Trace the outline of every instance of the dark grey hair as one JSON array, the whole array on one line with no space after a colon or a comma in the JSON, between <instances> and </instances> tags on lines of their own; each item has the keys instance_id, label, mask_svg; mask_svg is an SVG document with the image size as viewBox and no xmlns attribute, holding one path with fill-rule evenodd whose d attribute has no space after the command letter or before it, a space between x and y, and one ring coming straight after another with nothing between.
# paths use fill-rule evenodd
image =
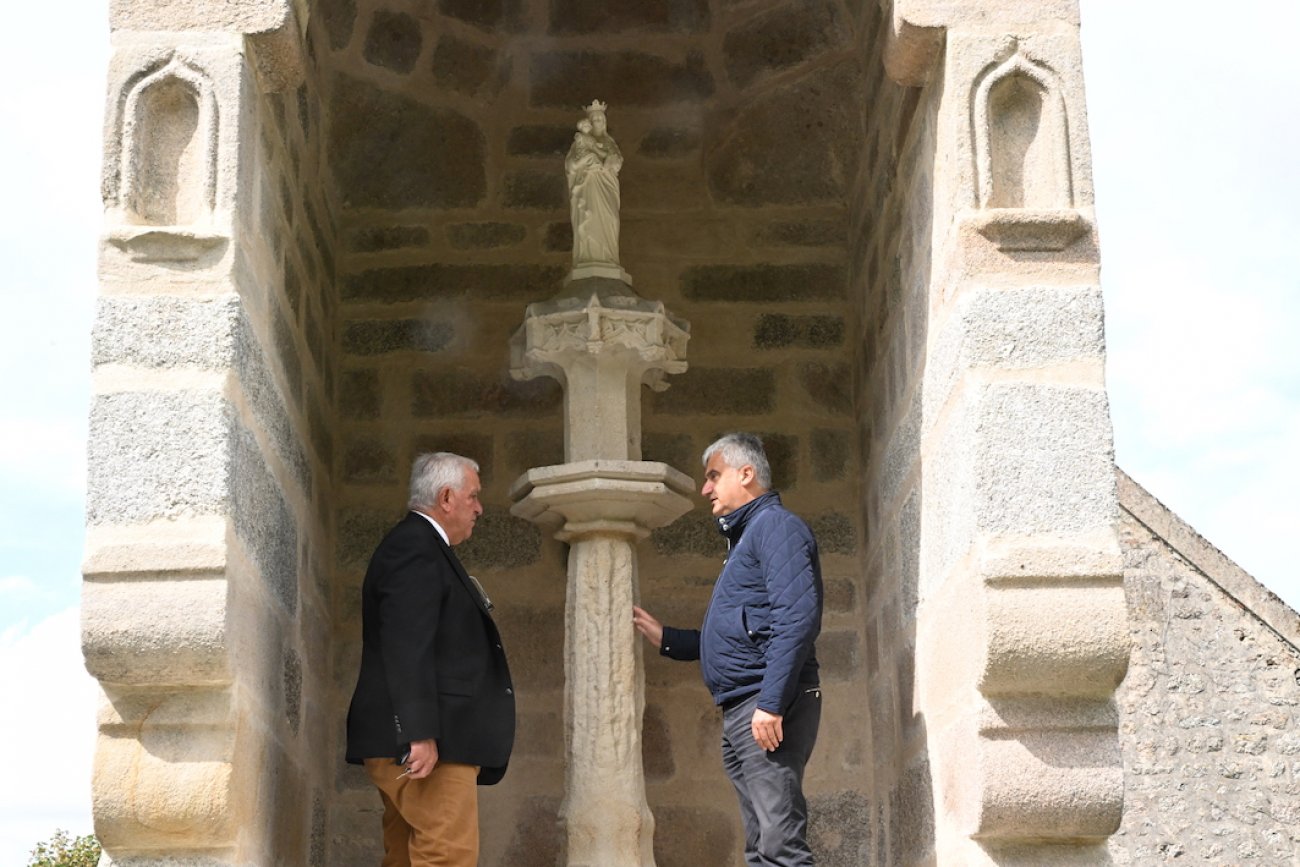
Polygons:
<instances>
[{"instance_id":1,"label":"dark grey hair","mask_svg":"<svg viewBox=\"0 0 1300 867\"><path fill-rule=\"evenodd\" d=\"M478 472L480 466L471 459L448 452L422 453L414 459L410 480L408 507L413 510L430 508L435 505L442 491L447 488L458 488L464 484L468 471Z\"/></svg>"},{"instance_id":2,"label":"dark grey hair","mask_svg":"<svg viewBox=\"0 0 1300 867\"><path fill-rule=\"evenodd\" d=\"M765 490L771 489L771 474L770 467L761 439L752 433L736 432L724 435L710 445L703 453L702 464L706 466L714 454L720 454L725 464L729 467L739 469L747 465L754 467L757 484Z\"/></svg>"}]
</instances>

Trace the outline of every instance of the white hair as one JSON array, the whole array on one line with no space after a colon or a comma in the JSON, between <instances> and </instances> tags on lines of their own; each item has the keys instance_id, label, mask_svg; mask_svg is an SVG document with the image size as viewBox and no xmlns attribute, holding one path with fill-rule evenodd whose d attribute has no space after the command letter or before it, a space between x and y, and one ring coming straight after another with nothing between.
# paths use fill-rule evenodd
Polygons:
<instances>
[{"instance_id":1,"label":"white hair","mask_svg":"<svg viewBox=\"0 0 1300 867\"><path fill-rule=\"evenodd\" d=\"M479 472L479 464L468 458L448 452L418 454L413 463L410 481L408 508L415 510L433 508L443 490L449 488L458 488L464 484L468 471Z\"/></svg>"},{"instance_id":2,"label":"white hair","mask_svg":"<svg viewBox=\"0 0 1300 867\"><path fill-rule=\"evenodd\" d=\"M707 466L714 454L720 454L725 464L734 469L739 469L745 466L752 466L755 471L755 480L763 490L769 490L771 486L771 471L761 438L753 434L741 432L736 432L724 435L711 444L703 453L702 464Z\"/></svg>"}]
</instances>

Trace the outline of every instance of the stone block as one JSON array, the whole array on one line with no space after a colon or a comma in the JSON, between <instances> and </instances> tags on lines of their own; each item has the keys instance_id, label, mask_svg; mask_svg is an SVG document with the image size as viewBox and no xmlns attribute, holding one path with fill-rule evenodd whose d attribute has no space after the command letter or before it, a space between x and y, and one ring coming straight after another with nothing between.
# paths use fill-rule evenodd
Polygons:
<instances>
[{"instance_id":1,"label":"stone block","mask_svg":"<svg viewBox=\"0 0 1300 867\"><path fill-rule=\"evenodd\" d=\"M506 153L510 155L563 158L571 145L575 131L574 126L538 125L525 125L511 129L506 141Z\"/></svg>"},{"instance_id":2,"label":"stone block","mask_svg":"<svg viewBox=\"0 0 1300 867\"><path fill-rule=\"evenodd\" d=\"M890 816L889 826L891 850L898 864L923 863L934 849L935 825L933 784L928 756L923 753L908 763L900 780L889 792Z\"/></svg>"},{"instance_id":3,"label":"stone block","mask_svg":"<svg viewBox=\"0 0 1300 867\"><path fill-rule=\"evenodd\" d=\"M818 220L807 221L775 221L761 226L752 234L754 246L762 248L773 246L802 247L838 247L846 245L848 229L846 221Z\"/></svg>"},{"instance_id":4,"label":"stone block","mask_svg":"<svg viewBox=\"0 0 1300 867\"><path fill-rule=\"evenodd\" d=\"M296 613L298 595L298 528L285 500L284 495L271 473L253 435L241 426L236 429L232 444L231 487L231 517L235 532L248 547L272 598L279 602L290 617Z\"/></svg>"},{"instance_id":5,"label":"stone block","mask_svg":"<svg viewBox=\"0 0 1300 867\"><path fill-rule=\"evenodd\" d=\"M572 224L567 222L548 223L543 242L543 249L548 252L571 252L573 244Z\"/></svg>"},{"instance_id":6,"label":"stone block","mask_svg":"<svg viewBox=\"0 0 1300 867\"><path fill-rule=\"evenodd\" d=\"M856 59L819 67L816 72L794 84L772 90L752 100L727 123L711 133L716 144L706 143L708 187L717 202L742 206L840 204L846 200L855 171L858 150L863 137L860 127L860 75Z\"/></svg>"},{"instance_id":7,"label":"stone block","mask_svg":"<svg viewBox=\"0 0 1300 867\"><path fill-rule=\"evenodd\" d=\"M336 546L337 564L339 569L360 573L364 571L373 552L385 535L402 518L402 512L395 510L389 513L363 507L349 507L340 510L338 522L338 542Z\"/></svg>"},{"instance_id":8,"label":"stone block","mask_svg":"<svg viewBox=\"0 0 1300 867\"><path fill-rule=\"evenodd\" d=\"M232 362L234 333L240 310L239 298L231 295L211 300L195 300L173 297L105 297L98 300L92 340L92 364L96 366L110 363L152 368L194 367L211 370L229 366Z\"/></svg>"},{"instance_id":9,"label":"stone block","mask_svg":"<svg viewBox=\"0 0 1300 867\"><path fill-rule=\"evenodd\" d=\"M699 131L695 129L676 127L658 127L649 131L642 139L638 148L638 154L653 159L678 159L698 154L701 144L701 137Z\"/></svg>"},{"instance_id":10,"label":"stone block","mask_svg":"<svg viewBox=\"0 0 1300 867\"><path fill-rule=\"evenodd\" d=\"M818 660L823 679L835 681L849 681L859 674L860 664L860 640L856 631L844 631L824 631L818 636L816 644Z\"/></svg>"},{"instance_id":11,"label":"stone block","mask_svg":"<svg viewBox=\"0 0 1300 867\"><path fill-rule=\"evenodd\" d=\"M851 612L856 608L857 588L854 580L848 578L824 577L824 609L831 612Z\"/></svg>"},{"instance_id":12,"label":"stone block","mask_svg":"<svg viewBox=\"0 0 1300 867\"><path fill-rule=\"evenodd\" d=\"M754 328L753 347L763 349L772 349L792 347L820 349L837 347L844 342L844 321L842 317L822 315L808 316L794 316L779 314L763 314L757 321Z\"/></svg>"},{"instance_id":13,"label":"stone block","mask_svg":"<svg viewBox=\"0 0 1300 867\"><path fill-rule=\"evenodd\" d=\"M723 43L723 55L729 77L738 88L743 89L756 82L841 48L850 37L850 31L837 5L827 0L813 0L802 4L783 5L749 19L726 34Z\"/></svg>"},{"instance_id":14,"label":"stone block","mask_svg":"<svg viewBox=\"0 0 1300 867\"><path fill-rule=\"evenodd\" d=\"M671 524L652 531L650 539L656 552L664 556L674 556L689 554L707 557L725 557L725 541L703 513L688 515Z\"/></svg>"},{"instance_id":15,"label":"stone block","mask_svg":"<svg viewBox=\"0 0 1300 867\"><path fill-rule=\"evenodd\" d=\"M768 458L772 481L772 488L781 491L789 491L797 486L799 463L799 440L797 436L760 431L759 435L763 443L765 452Z\"/></svg>"},{"instance_id":16,"label":"stone block","mask_svg":"<svg viewBox=\"0 0 1300 867\"><path fill-rule=\"evenodd\" d=\"M525 433L513 433L506 439L505 454L505 462L508 477L513 478L532 468L562 464L565 460L563 431L558 428L547 430L534 428Z\"/></svg>"},{"instance_id":17,"label":"stone block","mask_svg":"<svg viewBox=\"0 0 1300 867\"><path fill-rule=\"evenodd\" d=\"M567 207L568 195L565 177L556 171L542 171L525 170L508 173L505 179L505 205L511 208L560 210Z\"/></svg>"},{"instance_id":18,"label":"stone block","mask_svg":"<svg viewBox=\"0 0 1300 867\"><path fill-rule=\"evenodd\" d=\"M818 864L824 867L859 867L871 863L872 841L871 806L866 797L859 792L848 790L816 795L809 798L809 819L808 842L816 857Z\"/></svg>"},{"instance_id":19,"label":"stone block","mask_svg":"<svg viewBox=\"0 0 1300 867\"><path fill-rule=\"evenodd\" d=\"M561 760L564 754L565 740L563 721L561 715L553 712L519 712L518 722L512 756L523 756L547 758ZM512 676L520 682L514 649L512 645L508 648L511 652ZM526 691L541 691L541 685L529 681Z\"/></svg>"},{"instance_id":20,"label":"stone block","mask_svg":"<svg viewBox=\"0 0 1300 867\"><path fill-rule=\"evenodd\" d=\"M343 327L342 348L345 354L359 356L378 355L401 351L433 353L443 350L451 343L455 335L454 325L450 322L427 319L386 319L382 320L355 320L346 322Z\"/></svg>"},{"instance_id":21,"label":"stone block","mask_svg":"<svg viewBox=\"0 0 1300 867\"><path fill-rule=\"evenodd\" d=\"M355 420L371 420L379 418L382 402L381 385L377 371L370 369L344 370L340 383L339 403L340 415L344 418Z\"/></svg>"},{"instance_id":22,"label":"stone block","mask_svg":"<svg viewBox=\"0 0 1300 867\"><path fill-rule=\"evenodd\" d=\"M480 478L486 488L494 477L493 436L489 434L455 431L454 432L422 433L412 439L411 457L428 452L449 452L467 457L479 464Z\"/></svg>"},{"instance_id":23,"label":"stone block","mask_svg":"<svg viewBox=\"0 0 1300 867\"><path fill-rule=\"evenodd\" d=\"M315 8L322 16L325 23L329 43L331 48L337 51L346 47L349 43L355 22L357 9L355 0L321 0Z\"/></svg>"},{"instance_id":24,"label":"stone block","mask_svg":"<svg viewBox=\"0 0 1300 867\"><path fill-rule=\"evenodd\" d=\"M681 287L683 296L691 300L760 303L838 300L845 298L847 287L847 274L843 266L826 264L803 264L781 265L772 264L755 266L705 265L691 267L682 272Z\"/></svg>"},{"instance_id":25,"label":"stone block","mask_svg":"<svg viewBox=\"0 0 1300 867\"><path fill-rule=\"evenodd\" d=\"M539 528L525 520L510 515L503 510L489 509L478 519L472 537L458 547L457 553L467 569L490 570L505 570L517 568L535 563L540 555L541 543L541 533Z\"/></svg>"},{"instance_id":26,"label":"stone block","mask_svg":"<svg viewBox=\"0 0 1300 867\"><path fill-rule=\"evenodd\" d=\"M228 682L232 677L225 630L228 585L223 577L144 581L139 580L86 582L82 591L82 647L88 671L103 683L151 686L187 686Z\"/></svg>"},{"instance_id":27,"label":"stone block","mask_svg":"<svg viewBox=\"0 0 1300 867\"><path fill-rule=\"evenodd\" d=\"M714 83L703 54L689 51L683 63L647 53L623 51L609 53L556 51L538 53L532 57L530 72L530 103L535 106L553 106L570 108L588 104L593 97L591 93L592 82L600 82L604 93L600 98L615 107L652 107L701 101L713 95Z\"/></svg>"},{"instance_id":28,"label":"stone block","mask_svg":"<svg viewBox=\"0 0 1300 867\"><path fill-rule=\"evenodd\" d=\"M420 54L423 42L420 23L417 19L404 13L379 8L374 11L366 37L363 52L365 59L370 63L404 75L412 70Z\"/></svg>"},{"instance_id":29,"label":"stone block","mask_svg":"<svg viewBox=\"0 0 1300 867\"><path fill-rule=\"evenodd\" d=\"M433 54L432 70L435 82L441 87L471 96L487 93L498 89L504 77L499 67L500 63L497 49L465 40L444 33L439 39Z\"/></svg>"},{"instance_id":30,"label":"stone block","mask_svg":"<svg viewBox=\"0 0 1300 867\"><path fill-rule=\"evenodd\" d=\"M707 0L616 0L612 2L597 0L550 0L549 31L553 34L611 34L626 31L648 31L682 33L699 33L707 31L711 19Z\"/></svg>"},{"instance_id":31,"label":"stone block","mask_svg":"<svg viewBox=\"0 0 1300 867\"><path fill-rule=\"evenodd\" d=\"M688 434L666 433L644 433L642 439L642 458L647 461L661 462L689 474L694 473L699 466L700 453L695 449L692 437Z\"/></svg>"},{"instance_id":32,"label":"stone block","mask_svg":"<svg viewBox=\"0 0 1300 867\"><path fill-rule=\"evenodd\" d=\"M849 364L829 364L810 362L799 366L799 382L809 399L819 408L837 415L848 416L853 410L853 377Z\"/></svg>"},{"instance_id":33,"label":"stone block","mask_svg":"<svg viewBox=\"0 0 1300 867\"><path fill-rule=\"evenodd\" d=\"M848 478L850 470L850 435L847 431L823 429L814 429L810 436L810 449L814 480L821 482L842 481Z\"/></svg>"},{"instance_id":34,"label":"stone block","mask_svg":"<svg viewBox=\"0 0 1300 867\"><path fill-rule=\"evenodd\" d=\"M487 147L483 133L473 121L449 109L429 106L403 95L391 93L344 75L334 81L329 115L328 146L336 185L343 208L432 208L467 207L479 204L486 192L485 156Z\"/></svg>"},{"instance_id":35,"label":"stone block","mask_svg":"<svg viewBox=\"0 0 1300 867\"><path fill-rule=\"evenodd\" d=\"M343 480L349 483L374 484L395 484L398 480L395 455L390 445L381 438L366 436L358 436L346 442L344 452Z\"/></svg>"},{"instance_id":36,"label":"stone block","mask_svg":"<svg viewBox=\"0 0 1300 867\"><path fill-rule=\"evenodd\" d=\"M350 249L355 252L374 252L423 246L429 242L431 236L426 226L379 226L354 229L349 233L347 242Z\"/></svg>"},{"instance_id":37,"label":"stone block","mask_svg":"<svg viewBox=\"0 0 1300 867\"><path fill-rule=\"evenodd\" d=\"M671 387L667 391L655 393L652 398L654 412L675 415L691 414L708 415L762 415L772 411L774 405L775 377L771 368L702 368L693 366L686 373L673 378Z\"/></svg>"},{"instance_id":38,"label":"stone block","mask_svg":"<svg viewBox=\"0 0 1300 867\"><path fill-rule=\"evenodd\" d=\"M91 406L88 454L87 522L91 525L110 523L141 523L158 518L173 518L218 513L228 506L231 410L221 394L213 392L123 392L96 396Z\"/></svg>"},{"instance_id":39,"label":"stone block","mask_svg":"<svg viewBox=\"0 0 1300 867\"><path fill-rule=\"evenodd\" d=\"M518 28L522 22L522 0L438 0L437 10L443 15L457 19L489 31L504 29L512 30Z\"/></svg>"},{"instance_id":40,"label":"stone block","mask_svg":"<svg viewBox=\"0 0 1300 867\"><path fill-rule=\"evenodd\" d=\"M808 517L808 522L817 539L819 550L822 554L838 554L851 555L857 553L857 533L851 518L843 513L825 513Z\"/></svg>"},{"instance_id":41,"label":"stone block","mask_svg":"<svg viewBox=\"0 0 1300 867\"><path fill-rule=\"evenodd\" d=\"M560 384L548 377L521 382L503 376L485 377L463 369L444 370L416 371L411 376L411 413L417 418L475 418L487 415L536 417L559 416L563 396Z\"/></svg>"},{"instance_id":42,"label":"stone block","mask_svg":"<svg viewBox=\"0 0 1300 867\"><path fill-rule=\"evenodd\" d=\"M526 235L526 228L520 224L495 222L453 224L446 227L449 242L454 249L463 250L488 249L512 246L523 241Z\"/></svg>"},{"instance_id":43,"label":"stone block","mask_svg":"<svg viewBox=\"0 0 1300 867\"><path fill-rule=\"evenodd\" d=\"M371 269L344 278L340 295L343 301L393 303L468 296L480 300L492 300L529 302L552 295L560 286L567 271L565 266L429 264Z\"/></svg>"},{"instance_id":44,"label":"stone block","mask_svg":"<svg viewBox=\"0 0 1300 867\"><path fill-rule=\"evenodd\" d=\"M699 867L703 865L720 865L730 863L738 845L737 820L730 809L703 807L655 805L654 810L656 821L654 845L654 856L657 867Z\"/></svg>"}]
</instances>

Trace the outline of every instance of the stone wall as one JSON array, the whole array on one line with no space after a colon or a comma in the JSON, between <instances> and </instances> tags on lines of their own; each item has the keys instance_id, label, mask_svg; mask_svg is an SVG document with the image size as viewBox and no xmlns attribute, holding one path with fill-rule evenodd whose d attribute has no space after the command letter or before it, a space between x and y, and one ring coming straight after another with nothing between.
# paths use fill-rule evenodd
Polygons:
<instances>
[{"instance_id":1,"label":"stone wall","mask_svg":"<svg viewBox=\"0 0 1300 867\"><path fill-rule=\"evenodd\" d=\"M1116 864L1197 863L1270 864L1295 863L1300 856L1300 719L1297 683L1300 678L1300 617L1221 554L1127 476L1120 474L1120 500L1124 509L1120 532L1125 558L1125 585L1134 650L1128 675L1117 695L1126 787L1124 821L1108 847Z\"/></svg>"},{"instance_id":2,"label":"stone wall","mask_svg":"<svg viewBox=\"0 0 1300 867\"><path fill-rule=\"evenodd\" d=\"M827 579L827 616L819 650L827 687L823 741L809 773L817 844L826 864L861 864L869 852L869 742L865 725L866 595L861 558L853 352L860 307L849 295L849 202L860 162L864 101L860 50L880 25L874 3L851 12L838 3L615 3L544 2L411 4L389 0L322 0L308 30L323 71L322 98L332 194L339 216L339 394L334 713L341 720L355 675L359 635L358 588L370 550L403 510L405 478L414 453L435 447L464 452L482 463L487 513L460 555L492 595L517 684L521 731L506 782L483 793L484 864L552 865L560 846L556 814L563 792L562 662L565 547L508 514L508 487L525 469L563 462L562 390L550 379L518 383L509 378L508 341L529 303L556 295L569 266L571 237L562 162L582 107L596 97L610 103L610 128L627 158L622 175L622 260L640 292L691 323L690 368L660 394L643 393L644 455L698 476L699 452L721 431L750 428L766 436L779 490L819 533ZM647 659L646 769L660 865L732 863L741 845L733 794L719 766L717 717L693 667L649 655ZM671 623L698 625L724 552L702 506L641 545L641 599ZM343 770L331 811L331 864L351 864L373 856L379 844L377 796L359 771Z\"/></svg>"}]
</instances>

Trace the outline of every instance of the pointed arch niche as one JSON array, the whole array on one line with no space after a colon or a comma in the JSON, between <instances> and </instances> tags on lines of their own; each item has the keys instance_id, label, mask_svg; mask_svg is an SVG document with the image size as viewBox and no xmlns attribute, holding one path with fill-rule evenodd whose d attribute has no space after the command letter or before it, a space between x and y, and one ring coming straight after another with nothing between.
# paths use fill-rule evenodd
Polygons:
<instances>
[{"instance_id":1,"label":"pointed arch niche","mask_svg":"<svg viewBox=\"0 0 1300 867\"><path fill-rule=\"evenodd\" d=\"M118 226L110 233L110 240L135 260L161 262L191 262L224 245L225 236L211 233L217 182L218 109L212 81L204 71L174 55L134 75L123 91L117 131L120 186L116 199Z\"/></svg>"},{"instance_id":2,"label":"pointed arch niche","mask_svg":"<svg viewBox=\"0 0 1300 867\"><path fill-rule=\"evenodd\" d=\"M170 226L203 224L209 220L214 203L217 111L211 83L201 71L172 56L166 64L136 81L126 96L122 134L122 203L128 222L145 225Z\"/></svg>"}]
</instances>

